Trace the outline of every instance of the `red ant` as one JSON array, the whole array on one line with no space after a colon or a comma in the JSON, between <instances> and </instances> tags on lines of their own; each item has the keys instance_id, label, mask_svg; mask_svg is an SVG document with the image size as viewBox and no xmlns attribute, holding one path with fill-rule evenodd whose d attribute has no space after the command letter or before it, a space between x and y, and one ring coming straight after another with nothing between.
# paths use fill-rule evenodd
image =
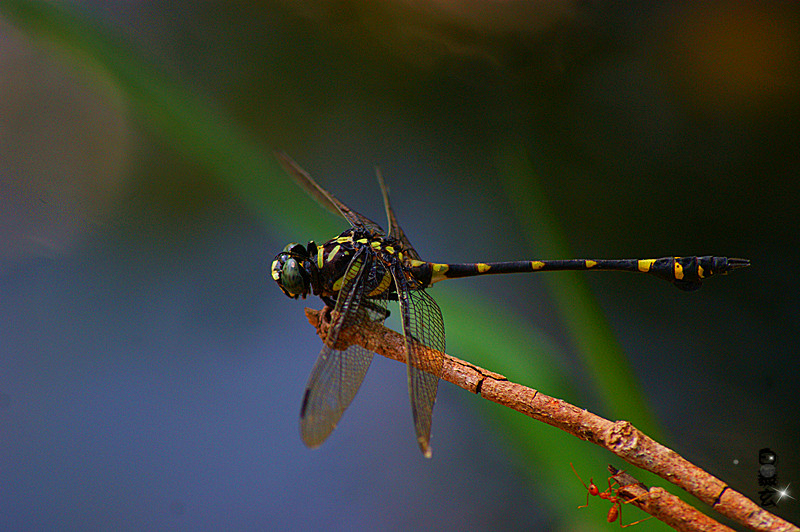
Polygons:
<instances>
[{"instance_id":1,"label":"red ant","mask_svg":"<svg viewBox=\"0 0 800 532\"><path fill-rule=\"evenodd\" d=\"M598 496L602 499L608 500L612 505L607 514L607 522L612 523L619 519L620 525L623 528L635 525L653 517L651 516L629 524L623 525L622 522L621 512L622 504L627 504L647 494L626 500L619 496L619 490L628 486L621 486L617 480L612 476L608 478L608 487L605 491L601 492L597 486L593 482L593 478L591 478L588 487L583 481L575 469L572 463L570 463L574 473L587 490L587 495L586 504L578 507L580 509L589 506L589 495ZM628 484L631 486L636 484Z\"/></svg>"}]
</instances>

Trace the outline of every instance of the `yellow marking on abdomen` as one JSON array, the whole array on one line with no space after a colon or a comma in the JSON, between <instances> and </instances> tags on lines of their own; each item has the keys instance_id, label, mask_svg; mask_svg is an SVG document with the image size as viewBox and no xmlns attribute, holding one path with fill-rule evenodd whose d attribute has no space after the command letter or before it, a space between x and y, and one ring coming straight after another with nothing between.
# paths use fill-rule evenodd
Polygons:
<instances>
[{"instance_id":1,"label":"yellow marking on abdomen","mask_svg":"<svg viewBox=\"0 0 800 532\"><path fill-rule=\"evenodd\" d=\"M532 270L539 270L545 267L545 263L541 261L531 261L531 266Z\"/></svg>"},{"instance_id":2,"label":"yellow marking on abdomen","mask_svg":"<svg viewBox=\"0 0 800 532\"><path fill-rule=\"evenodd\" d=\"M412 268L413 267L417 268L426 264L426 262L421 260L413 259L411 259L410 263Z\"/></svg>"},{"instance_id":3,"label":"yellow marking on abdomen","mask_svg":"<svg viewBox=\"0 0 800 532\"><path fill-rule=\"evenodd\" d=\"M446 279L446 274L450 267L446 264L432 263L432 272L431 283Z\"/></svg>"},{"instance_id":4,"label":"yellow marking on abdomen","mask_svg":"<svg viewBox=\"0 0 800 532\"><path fill-rule=\"evenodd\" d=\"M683 267L681 265L677 260L677 256L674 260L674 273L675 279L680 280L682 280L684 277Z\"/></svg>"},{"instance_id":5,"label":"yellow marking on abdomen","mask_svg":"<svg viewBox=\"0 0 800 532\"><path fill-rule=\"evenodd\" d=\"M389 271L386 271L383 278L379 284L374 290L367 294L368 297L372 297L381 294L387 290L391 282L392 277Z\"/></svg>"},{"instance_id":6,"label":"yellow marking on abdomen","mask_svg":"<svg viewBox=\"0 0 800 532\"><path fill-rule=\"evenodd\" d=\"M641 272L649 272L655 261L655 259L644 259L638 261L638 270Z\"/></svg>"},{"instance_id":7,"label":"yellow marking on abdomen","mask_svg":"<svg viewBox=\"0 0 800 532\"><path fill-rule=\"evenodd\" d=\"M477 265L477 269L479 273L484 273L488 271L488 270L492 267L487 264L483 263L478 263Z\"/></svg>"},{"instance_id":8,"label":"yellow marking on abdomen","mask_svg":"<svg viewBox=\"0 0 800 532\"><path fill-rule=\"evenodd\" d=\"M699 278L702 279L704 278L704 271L703 267L698 264L698 269L697 273Z\"/></svg>"},{"instance_id":9,"label":"yellow marking on abdomen","mask_svg":"<svg viewBox=\"0 0 800 532\"><path fill-rule=\"evenodd\" d=\"M331 250L326 259L328 262L332 261L341 248L341 246L337 244L337 245Z\"/></svg>"},{"instance_id":10,"label":"yellow marking on abdomen","mask_svg":"<svg viewBox=\"0 0 800 532\"><path fill-rule=\"evenodd\" d=\"M586 260L585 263L585 267L588 269L595 267L597 264L597 262L593 260Z\"/></svg>"}]
</instances>

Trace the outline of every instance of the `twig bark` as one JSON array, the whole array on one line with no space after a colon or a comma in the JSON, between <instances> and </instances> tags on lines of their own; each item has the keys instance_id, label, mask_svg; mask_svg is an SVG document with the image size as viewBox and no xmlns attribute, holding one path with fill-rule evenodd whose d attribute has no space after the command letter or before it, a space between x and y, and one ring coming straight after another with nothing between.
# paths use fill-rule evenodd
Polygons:
<instances>
[{"instance_id":1,"label":"twig bark","mask_svg":"<svg viewBox=\"0 0 800 532\"><path fill-rule=\"evenodd\" d=\"M634 505L675 529L681 531L716 532L734 532L731 528L721 524L660 487L647 487L629 474L619 470L609 464L608 469L620 486L615 491L623 501Z\"/></svg>"},{"instance_id":2,"label":"twig bark","mask_svg":"<svg viewBox=\"0 0 800 532\"><path fill-rule=\"evenodd\" d=\"M567 432L579 438L605 448L631 464L651 472L683 489L714 508L719 513L753 530L783 532L800 532L800 528L768 512L721 481L685 459L672 450L646 436L627 421L610 421L571 404L522 385L511 382L505 377L451 356L445 355L442 379L473 393ZM339 344L356 344L385 357L405 363L403 336L379 324L371 323L344 330L340 333ZM682 520L671 504L659 509L655 516L668 524L666 516L671 515L677 520ZM306 308L306 316L324 337L324 327L320 328L320 311ZM656 490L654 499L668 496Z\"/></svg>"}]
</instances>

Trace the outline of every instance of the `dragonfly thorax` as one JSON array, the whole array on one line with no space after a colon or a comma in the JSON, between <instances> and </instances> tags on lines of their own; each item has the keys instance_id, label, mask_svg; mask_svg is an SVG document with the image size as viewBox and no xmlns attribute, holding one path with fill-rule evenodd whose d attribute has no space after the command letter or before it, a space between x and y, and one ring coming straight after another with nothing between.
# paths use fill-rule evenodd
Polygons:
<instances>
[{"instance_id":1,"label":"dragonfly thorax","mask_svg":"<svg viewBox=\"0 0 800 532\"><path fill-rule=\"evenodd\" d=\"M402 270L402 244L395 239L384 235L372 235L354 228L345 231L338 236L320 245L310 242L305 246L295 243L288 244L275 258L272 263L271 272L272 277L287 296L294 299L303 298L312 293L323 298L326 302L335 300L349 271L355 266L364 267L364 297L384 299L396 299L394 282L391 271L396 263Z\"/></svg>"}]
</instances>

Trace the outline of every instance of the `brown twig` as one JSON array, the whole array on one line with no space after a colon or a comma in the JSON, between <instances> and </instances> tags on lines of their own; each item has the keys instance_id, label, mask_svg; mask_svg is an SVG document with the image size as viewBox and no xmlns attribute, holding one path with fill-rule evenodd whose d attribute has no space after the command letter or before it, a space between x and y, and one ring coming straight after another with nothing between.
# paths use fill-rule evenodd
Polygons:
<instances>
[{"instance_id":1,"label":"brown twig","mask_svg":"<svg viewBox=\"0 0 800 532\"><path fill-rule=\"evenodd\" d=\"M666 447L646 436L627 421L612 422L566 402L522 385L511 382L505 377L451 356L445 355L442 379L483 397L605 448L634 466L647 470L680 487L712 507L721 514L753 530L784 532L792 531L800 532L800 528L768 512L721 481ZM403 336L377 323L342 330L338 339L341 344L356 344L385 357L405 363ZM320 311L306 308L306 317L324 335L324 330L320 330ZM660 515L655 516L665 522L664 515L674 515L678 521L681 515L670 510L672 505L659 506ZM667 496L657 492L653 492L658 498ZM421 369L426 370L424 360Z\"/></svg>"},{"instance_id":2,"label":"brown twig","mask_svg":"<svg viewBox=\"0 0 800 532\"><path fill-rule=\"evenodd\" d=\"M610 464L607 468L619 485L616 492L626 503L630 503L655 517L676 530L690 532L734 532L731 528L721 524L660 487L651 487L650 489L626 472L618 470Z\"/></svg>"}]
</instances>

